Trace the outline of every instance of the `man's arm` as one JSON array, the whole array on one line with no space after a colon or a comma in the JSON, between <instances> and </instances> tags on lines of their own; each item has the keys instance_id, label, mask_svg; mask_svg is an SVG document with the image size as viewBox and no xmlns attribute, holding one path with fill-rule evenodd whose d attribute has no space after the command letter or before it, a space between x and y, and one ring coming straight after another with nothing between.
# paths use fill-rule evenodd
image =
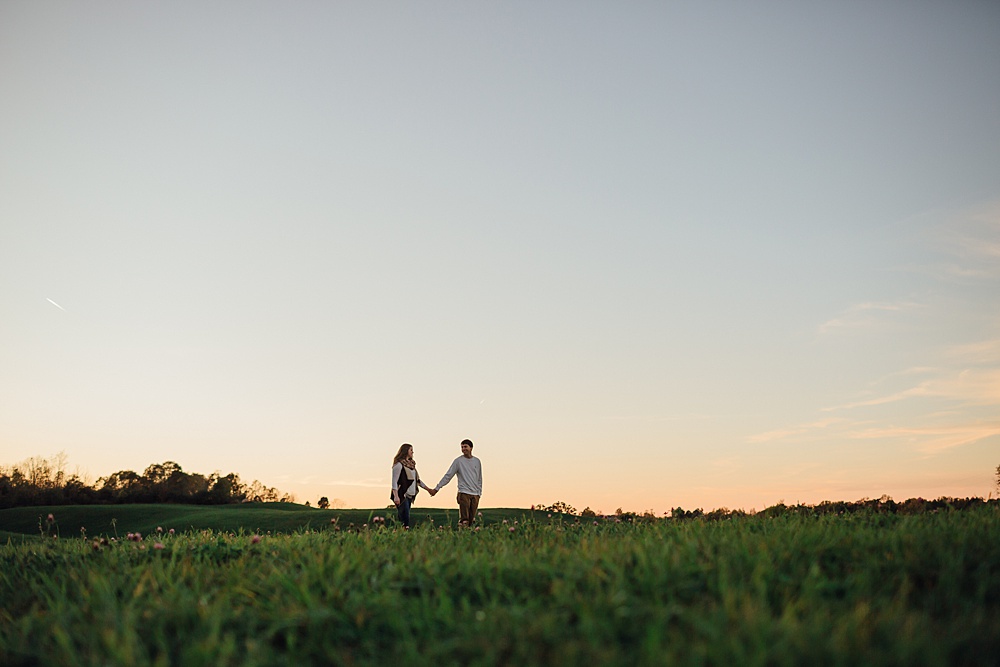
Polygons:
<instances>
[{"instance_id":1,"label":"man's arm","mask_svg":"<svg viewBox=\"0 0 1000 667\"><path fill-rule=\"evenodd\" d=\"M448 470L439 482L435 488L435 491L439 490L450 482L458 470L457 466L458 460L456 459L452 464Z\"/></svg>"}]
</instances>

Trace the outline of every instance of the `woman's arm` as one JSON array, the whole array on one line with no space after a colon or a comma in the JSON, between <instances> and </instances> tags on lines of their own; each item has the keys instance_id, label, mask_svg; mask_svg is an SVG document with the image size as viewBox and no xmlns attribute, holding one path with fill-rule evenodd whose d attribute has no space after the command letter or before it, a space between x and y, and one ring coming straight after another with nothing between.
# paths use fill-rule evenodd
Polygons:
<instances>
[{"instance_id":1,"label":"woman's arm","mask_svg":"<svg viewBox=\"0 0 1000 667\"><path fill-rule=\"evenodd\" d=\"M398 505L400 501L398 493L398 481L399 475L402 469L402 462L398 462L393 465L391 475L391 489L394 503Z\"/></svg>"},{"instance_id":2,"label":"woman's arm","mask_svg":"<svg viewBox=\"0 0 1000 667\"><path fill-rule=\"evenodd\" d=\"M433 488L426 485L420 477L418 472L416 472L417 477L416 481L419 487L425 489L433 497L437 492L437 490Z\"/></svg>"}]
</instances>

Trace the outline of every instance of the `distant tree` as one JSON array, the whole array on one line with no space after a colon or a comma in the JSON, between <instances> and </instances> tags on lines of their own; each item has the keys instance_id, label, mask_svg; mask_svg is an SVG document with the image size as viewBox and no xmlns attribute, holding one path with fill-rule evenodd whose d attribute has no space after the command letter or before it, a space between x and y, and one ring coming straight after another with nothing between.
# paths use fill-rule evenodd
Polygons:
<instances>
[{"instance_id":1,"label":"distant tree","mask_svg":"<svg viewBox=\"0 0 1000 667\"><path fill-rule=\"evenodd\" d=\"M14 493L14 487L11 478L11 476L4 471L0 471L0 508L7 508L12 506L15 498Z\"/></svg>"},{"instance_id":2,"label":"distant tree","mask_svg":"<svg viewBox=\"0 0 1000 667\"><path fill-rule=\"evenodd\" d=\"M143 483L145 494L152 501L165 502L182 500L188 475L184 472L179 464L171 461L167 461L161 464L150 464L143 473Z\"/></svg>"},{"instance_id":3,"label":"distant tree","mask_svg":"<svg viewBox=\"0 0 1000 667\"><path fill-rule=\"evenodd\" d=\"M324 509L324 510L329 508L330 503L327 497L323 495L318 501L317 505L320 509Z\"/></svg>"},{"instance_id":4,"label":"distant tree","mask_svg":"<svg viewBox=\"0 0 1000 667\"><path fill-rule=\"evenodd\" d=\"M575 515L577 512L576 508L562 501L558 501L550 505L540 504L535 505L536 509L540 511L554 512Z\"/></svg>"},{"instance_id":5,"label":"distant tree","mask_svg":"<svg viewBox=\"0 0 1000 667\"><path fill-rule=\"evenodd\" d=\"M158 494L158 498L167 502L190 502L208 491L208 478L196 473L185 473L178 464L172 464L175 466L161 483L161 488ZM168 464L164 464L165 469Z\"/></svg>"},{"instance_id":6,"label":"distant tree","mask_svg":"<svg viewBox=\"0 0 1000 667\"><path fill-rule=\"evenodd\" d=\"M289 493L284 493L273 487L268 487L258 480L254 480L250 485L246 487L246 496L243 502L275 502L290 503L295 501L295 497Z\"/></svg>"},{"instance_id":7,"label":"distant tree","mask_svg":"<svg viewBox=\"0 0 1000 667\"><path fill-rule=\"evenodd\" d=\"M670 519L691 519L703 516L703 510L700 508L693 510L685 510L681 507L676 507L671 510L670 515Z\"/></svg>"},{"instance_id":8,"label":"distant tree","mask_svg":"<svg viewBox=\"0 0 1000 667\"><path fill-rule=\"evenodd\" d=\"M218 504L239 503L247 501L247 495L246 490L238 475L234 473L230 473L224 477L219 475L219 473L213 473L209 479L209 490L205 500L210 504Z\"/></svg>"},{"instance_id":9,"label":"distant tree","mask_svg":"<svg viewBox=\"0 0 1000 667\"><path fill-rule=\"evenodd\" d=\"M248 488L234 472L222 477L218 471L209 476L185 472L179 464L171 461L147 466L142 475L130 470L122 470L100 478L93 485L78 474L66 474L67 458L64 452L49 458L33 457L12 466L0 465L0 508L40 505L111 503L149 503L156 502L179 503L225 504L246 502L252 500L262 501L295 502L294 496L266 486L255 480Z\"/></svg>"},{"instance_id":10,"label":"distant tree","mask_svg":"<svg viewBox=\"0 0 1000 667\"><path fill-rule=\"evenodd\" d=\"M96 484L101 485L98 491L99 497L108 502L120 503L135 502L138 498L142 490L142 479L136 472L127 470L113 473L107 477L98 479Z\"/></svg>"},{"instance_id":11,"label":"distant tree","mask_svg":"<svg viewBox=\"0 0 1000 667\"><path fill-rule=\"evenodd\" d=\"M67 479L61 490L62 501L71 504L91 504L98 498L98 491L84 482L78 475L74 474Z\"/></svg>"},{"instance_id":12,"label":"distant tree","mask_svg":"<svg viewBox=\"0 0 1000 667\"><path fill-rule=\"evenodd\" d=\"M589 506L582 510L581 515L583 517L596 517L598 513L594 512Z\"/></svg>"},{"instance_id":13,"label":"distant tree","mask_svg":"<svg viewBox=\"0 0 1000 667\"><path fill-rule=\"evenodd\" d=\"M999 494L1000 492L1000 465L998 465L996 469L996 487Z\"/></svg>"}]
</instances>

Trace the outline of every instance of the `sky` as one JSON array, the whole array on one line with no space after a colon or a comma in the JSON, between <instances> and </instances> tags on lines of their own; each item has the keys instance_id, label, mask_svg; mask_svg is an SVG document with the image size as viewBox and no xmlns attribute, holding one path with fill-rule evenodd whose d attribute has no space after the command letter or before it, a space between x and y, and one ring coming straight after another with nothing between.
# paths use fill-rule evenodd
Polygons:
<instances>
[{"instance_id":1,"label":"sky","mask_svg":"<svg viewBox=\"0 0 1000 667\"><path fill-rule=\"evenodd\" d=\"M7 0L0 10L0 464L64 452L71 468L90 480L171 460L190 473L235 472L314 503L322 495L345 507L385 507L392 458L401 442L413 443L420 476L433 487L469 437L484 467L483 508L563 502L596 510L745 509L829 500L995 495L1000 446L1000 4L988 1L831 3L741 2L45 2ZM455 482L435 497L420 496L418 507L455 507Z\"/></svg>"}]
</instances>

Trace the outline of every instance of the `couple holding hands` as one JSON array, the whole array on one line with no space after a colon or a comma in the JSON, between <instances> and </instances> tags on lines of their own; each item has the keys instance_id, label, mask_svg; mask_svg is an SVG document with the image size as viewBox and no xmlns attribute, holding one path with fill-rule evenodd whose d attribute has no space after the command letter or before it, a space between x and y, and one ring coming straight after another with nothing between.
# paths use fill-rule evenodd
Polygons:
<instances>
[{"instance_id":1,"label":"couple holding hands","mask_svg":"<svg viewBox=\"0 0 1000 667\"><path fill-rule=\"evenodd\" d=\"M462 455L455 459L435 488L430 488L420 479L413 456L414 447L407 443L402 444L393 460L391 498L396 506L399 520L406 529L410 528L410 509L420 486L433 496L457 474L458 478L458 493L457 500L460 512L460 525L470 525L474 522L482 490L482 468L480 460L472 455L473 445L471 440L466 439L461 442Z\"/></svg>"}]
</instances>

